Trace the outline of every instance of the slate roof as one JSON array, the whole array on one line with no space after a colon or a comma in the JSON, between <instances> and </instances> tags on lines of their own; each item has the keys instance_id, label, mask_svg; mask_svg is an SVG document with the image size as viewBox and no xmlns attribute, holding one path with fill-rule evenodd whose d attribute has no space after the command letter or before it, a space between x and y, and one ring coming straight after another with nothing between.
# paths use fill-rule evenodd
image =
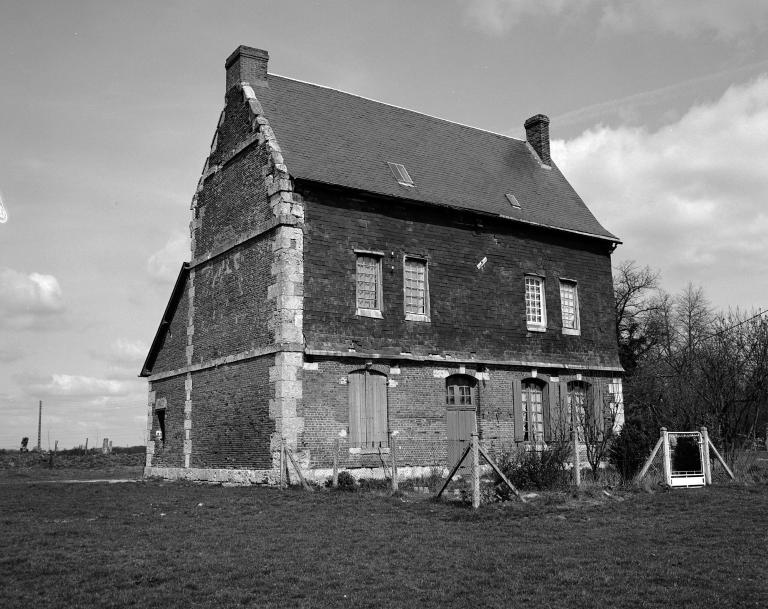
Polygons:
<instances>
[{"instance_id":1,"label":"slate roof","mask_svg":"<svg viewBox=\"0 0 768 609\"><path fill-rule=\"evenodd\" d=\"M321 86L270 74L267 87L254 87L254 91L274 131L291 175L296 178L352 188L392 197L503 216L525 222L592 235L618 242L618 238L602 227L555 165L545 168L525 141L466 126ZM393 176L387 162L404 164L416 187L401 186ZM506 193L513 194L521 205L518 210L507 200Z\"/></svg>"}]
</instances>

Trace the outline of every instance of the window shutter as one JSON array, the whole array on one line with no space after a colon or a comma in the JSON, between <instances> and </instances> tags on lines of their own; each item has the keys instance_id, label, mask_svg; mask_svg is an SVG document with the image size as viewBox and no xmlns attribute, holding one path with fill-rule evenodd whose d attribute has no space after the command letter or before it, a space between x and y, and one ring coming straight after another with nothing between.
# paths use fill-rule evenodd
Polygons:
<instances>
[{"instance_id":1,"label":"window shutter","mask_svg":"<svg viewBox=\"0 0 768 609\"><path fill-rule=\"evenodd\" d=\"M514 424L514 438L516 442L520 442L524 440L524 433L522 407L522 390L521 381L516 378L513 382L513 402Z\"/></svg>"},{"instance_id":2,"label":"window shutter","mask_svg":"<svg viewBox=\"0 0 768 609\"><path fill-rule=\"evenodd\" d=\"M604 393L601 379L596 379L592 384L594 396L594 423L596 427L598 439L602 439L603 435L605 422L603 416L603 397Z\"/></svg>"},{"instance_id":3,"label":"window shutter","mask_svg":"<svg viewBox=\"0 0 768 609\"><path fill-rule=\"evenodd\" d=\"M361 447L363 426L362 413L365 397L365 375L361 372L353 372L348 375L349 405L349 441L351 446L356 447Z\"/></svg>"},{"instance_id":4,"label":"window shutter","mask_svg":"<svg viewBox=\"0 0 768 609\"><path fill-rule=\"evenodd\" d=\"M572 427L572 421L568 401L568 390L566 381L560 381L559 386L559 398L558 405L560 425L561 425L564 438L568 439L570 437L569 432Z\"/></svg>"},{"instance_id":5,"label":"window shutter","mask_svg":"<svg viewBox=\"0 0 768 609\"><path fill-rule=\"evenodd\" d=\"M542 411L544 431L544 441L549 443L552 439L552 416L549 383L545 383L542 388Z\"/></svg>"},{"instance_id":6,"label":"window shutter","mask_svg":"<svg viewBox=\"0 0 768 609\"><path fill-rule=\"evenodd\" d=\"M387 432L388 428L387 423L387 396L386 394L387 380L385 375L374 373L367 374L366 393L366 401L369 419L370 431L368 438L369 445L375 448L382 447L386 447L388 443Z\"/></svg>"}]
</instances>

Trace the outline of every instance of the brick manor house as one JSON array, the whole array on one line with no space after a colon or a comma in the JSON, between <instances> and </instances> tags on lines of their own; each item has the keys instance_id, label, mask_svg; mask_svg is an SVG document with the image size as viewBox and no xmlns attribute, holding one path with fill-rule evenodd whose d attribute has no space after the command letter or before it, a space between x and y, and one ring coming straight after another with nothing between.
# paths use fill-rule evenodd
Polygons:
<instances>
[{"instance_id":1,"label":"brick manor house","mask_svg":"<svg viewBox=\"0 0 768 609\"><path fill-rule=\"evenodd\" d=\"M615 329L610 255L620 240L600 225L550 158L548 117L536 114L525 122L526 142L320 86L268 73L268 52L242 45L227 59L225 104L191 206L191 258L181 269L141 373L149 382L147 476L266 483L277 477L281 441L285 441L308 476L318 478L329 475L337 439L340 443L340 468L379 476L393 437L397 440L399 464L406 474L450 464L476 424L482 443L492 451L548 442L560 432L574 400L593 399L596 418L605 404L621 408L621 380Z\"/></svg>"}]
</instances>

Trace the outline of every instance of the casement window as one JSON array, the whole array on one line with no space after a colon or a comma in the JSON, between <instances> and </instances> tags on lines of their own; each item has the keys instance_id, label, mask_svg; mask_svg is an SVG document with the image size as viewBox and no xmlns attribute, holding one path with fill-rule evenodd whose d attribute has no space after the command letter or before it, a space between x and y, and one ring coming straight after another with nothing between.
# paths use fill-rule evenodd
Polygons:
<instances>
[{"instance_id":1,"label":"casement window","mask_svg":"<svg viewBox=\"0 0 768 609\"><path fill-rule=\"evenodd\" d=\"M382 318L382 254L374 252L356 252L356 314L362 316Z\"/></svg>"},{"instance_id":2,"label":"casement window","mask_svg":"<svg viewBox=\"0 0 768 609\"><path fill-rule=\"evenodd\" d=\"M415 321L430 321L429 312L428 273L427 261L421 258L410 257L406 256L404 259L404 300L405 316L406 320Z\"/></svg>"},{"instance_id":3,"label":"casement window","mask_svg":"<svg viewBox=\"0 0 768 609\"><path fill-rule=\"evenodd\" d=\"M588 384L576 381L567 383L567 390L568 410L567 417L570 422L569 427L570 431L577 430L579 441L583 441L583 433L582 422L585 416L585 405L587 404Z\"/></svg>"},{"instance_id":4,"label":"casement window","mask_svg":"<svg viewBox=\"0 0 768 609\"><path fill-rule=\"evenodd\" d=\"M544 284L544 278L532 275L525 275L525 302L527 329L530 331L537 331L542 332L546 330L546 306Z\"/></svg>"},{"instance_id":5,"label":"casement window","mask_svg":"<svg viewBox=\"0 0 768 609\"><path fill-rule=\"evenodd\" d=\"M461 375L454 375L446 378L446 405L450 405L473 406L473 389L476 382L472 377Z\"/></svg>"},{"instance_id":6,"label":"casement window","mask_svg":"<svg viewBox=\"0 0 768 609\"><path fill-rule=\"evenodd\" d=\"M351 448L366 450L377 450L388 447L387 377L383 374L375 371L366 369L352 372L348 376L349 400L349 440Z\"/></svg>"},{"instance_id":7,"label":"casement window","mask_svg":"<svg viewBox=\"0 0 768 609\"><path fill-rule=\"evenodd\" d=\"M543 384L529 380L522 383L522 401L521 405L523 430L523 440L534 443L540 443L544 441L544 395L545 393Z\"/></svg>"},{"instance_id":8,"label":"casement window","mask_svg":"<svg viewBox=\"0 0 768 609\"><path fill-rule=\"evenodd\" d=\"M560 280L560 294L562 318L562 333L576 335L580 334L579 306L577 285L576 282L565 280Z\"/></svg>"}]
</instances>

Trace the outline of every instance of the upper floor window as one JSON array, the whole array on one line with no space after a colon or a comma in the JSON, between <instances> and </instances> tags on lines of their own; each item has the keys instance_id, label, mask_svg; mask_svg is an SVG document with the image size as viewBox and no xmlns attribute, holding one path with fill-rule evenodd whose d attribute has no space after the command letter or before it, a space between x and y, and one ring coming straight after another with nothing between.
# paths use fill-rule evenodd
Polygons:
<instances>
[{"instance_id":1,"label":"upper floor window","mask_svg":"<svg viewBox=\"0 0 768 609\"><path fill-rule=\"evenodd\" d=\"M577 286L576 282L565 280L560 280L560 294L562 317L562 330L563 334L580 334L579 306Z\"/></svg>"},{"instance_id":2,"label":"upper floor window","mask_svg":"<svg viewBox=\"0 0 768 609\"><path fill-rule=\"evenodd\" d=\"M525 299L527 327L529 331L546 331L546 307L544 285L544 279L540 277L531 275L525 275Z\"/></svg>"},{"instance_id":3,"label":"upper floor window","mask_svg":"<svg viewBox=\"0 0 768 609\"><path fill-rule=\"evenodd\" d=\"M356 263L356 315L380 318L382 317L382 281L381 264L382 256L376 253L364 252L358 252Z\"/></svg>"},{"instance_id":4,"label":"upper floor window","mask_svg":"<svg viewBox=\"0 0 768 609\"><path fill-rule=\"evenodd\" d=\"M429 321L429 303L428 282L427 261L419 258L405 257L404 262L404 303L406 320L417 321Z\"/></svg>"}]
</instances>

